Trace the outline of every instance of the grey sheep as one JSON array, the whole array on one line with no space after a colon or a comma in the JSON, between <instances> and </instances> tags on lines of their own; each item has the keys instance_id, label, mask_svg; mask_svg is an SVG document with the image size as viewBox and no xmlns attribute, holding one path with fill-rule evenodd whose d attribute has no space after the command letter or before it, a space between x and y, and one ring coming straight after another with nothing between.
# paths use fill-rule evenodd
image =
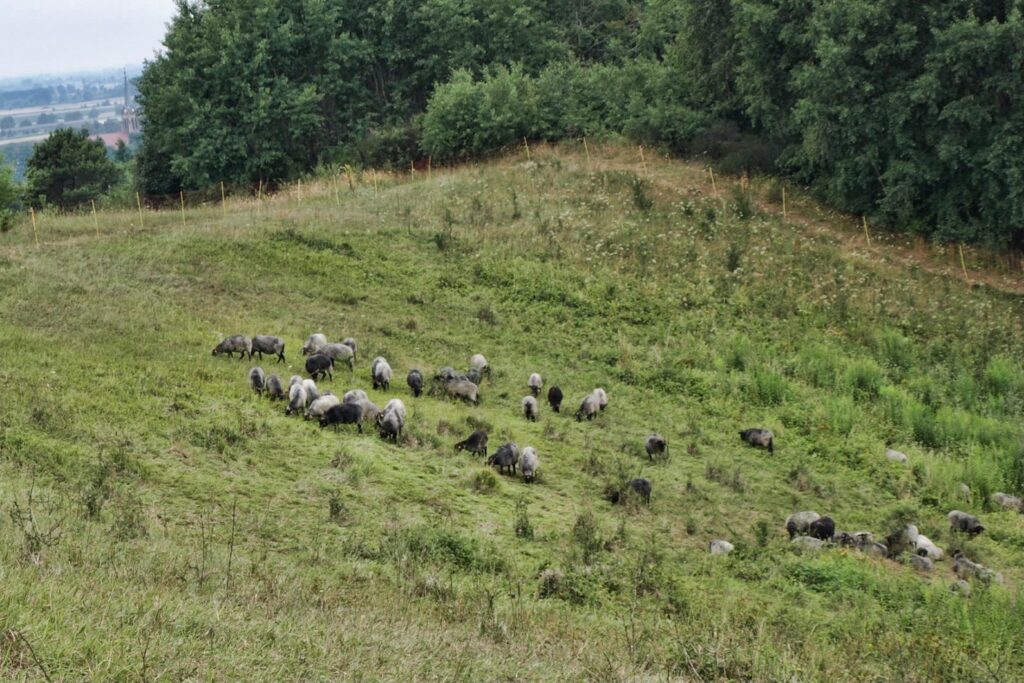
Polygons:
<instances>
[{"instance_id":1,"label":"grey sheep","mask_svg":"<svg viewBox=\"0 0 1024 683\"><path fill-rule=\"evenodd\" d=\"M347 403L356 403L369 400L366 392L360 389L354 389L346 392L343 396L342 402Z\"/></svg>"},{"instance_id":2,"label":"grey sheep","mask_svg":"<svg viewBox=\"0 0 1024 683\"><path fill-rule=\"evenodd\" d=\"M593 390L593 394L597 400L599 408L602 412L605 410L608 404L608 398L607 394L603 388L598 387Z\"/></svg>"},{"instance_id":3,"label":"grey sheep","mask_svg":"<svg viewBox=\"0 0 1024 683\"><path fill-rule=\"evenodd\" d=\"M350 424L356 424L359 433L362 433L362 412L357 404L348 404L341 403L331 406L319 419L320 428L324 428L329 425Z\"/></svg>"},{"instance_id":4,"label":"grey sheep","mask_svg":"<svg viewBox=\"0 0 1024 683\"><path fill-rule=\"evenodd\" d=\"M305 369L313 380L321 379L325 376L333 380L333 375L331 371L333 368L333 361L327 356L318 353L307 357L305 364Z\"/></svg>"},{"instance_id":5,"label":"grey sheep","mask_svg":"<svg viewBox=\"0 0 1024 683\"><path fill-rule=\"evenodd\" d=\"M388 390L392 379L392 369L385 358L381 357L374 358L371 368L372 384L373 389L383 388L384 390Z\"/></svg>"},{"instance_id":6,"label":"grey sheep","mask_svg":"<svg viewBox=\"0 0 1024 683\"><path fill-rule=\"evenodd\" d=\"M332 394L324 394L311 402L304 415L305 419L318 419L324 415L331 407L341 404L340 398Z\"/></svg>"},{"instance_id":7,"label":"grey sheep","mask_svg":"<svg viewBox=\"0 0 1024 683\"><path fill-rule=\"evenodd\" d=\"M290 378L288 387L289 389L296 384L302 384L303 378L299 375L292 375Z\"/></svg>"},{"instance_id":8,"label":"grey sheep","mask_svg":"<svg viewBox=\"0 0 1024 683\"><path fill-rule=\"evenodd\" d=\"M721 539L714 539L709 542L709 553L712 555L726 555L730 553L734 550L734 545L728 541Z\"/></svg>"},{"instance_id":9,"label":"grey sheep","mask_svg":"<svg viewBox=\"0 0 1024 683\"><path fill-rule=\"evenodd\" d=\"M651 502L652 484L647 478L635 478L629 482L628 487L630 489L635 493L649 506Z\"/></svg>"},{"instance_id":10,"label":"grey sheep","mask_svg":"<svg viewBox=\"0 0 1024 683\"><path fill-rule=\"evenodd\" d=\"M301 382L305 392L306 399L306 405L307 407L320 396L318 388L314 380L310 379L305 379Z\"/></svg>"},{"instance_id":11,"label":"grey sheep","mask_svg":"<svg viewBox=\"0 0 1024 683\"><path fill-rule=\"evenodd\" d=\"M354 352L346 345L338 343L329 343L319 348L318 353L327 356L334 362L344 361L349 365L350 371L354 371L355 363Z\"/></svg>"},{"instance_id":12,"label":"grey sheep","mask_svg":"<svg viewBox=\"0 0 1024 683\"><path fill-rule=\"evenodd\" d=\"M943 559L944 555L944 551L932 542L927 536L919 533L917 539L914 544L914 550L917 555L926 557L933 561L939 561Z\"/></svg>"},{"instance_id":13,"label":"grey sheep","mask_svg":"<svg viewBox=\"0 0 1024 683\"><path fill-rule=\"evenodd\" d=\"M472 356L470 360L470 367L477 370L483 375L490 375L490 367L488 361L483 355L478 353Z\"/></svg>"},{"instance_id":14,"label":"grey sheep","mask_svg":"<svg viewBox=\"0 0 1024 683\"><path fill-rule=\"evenodd\" d=\"M581 403L579 408L575 414L576 421L581 421L584 417L588 420L592 420L598 413L600 409L597 397L591 392Z\"/></svg>"},{"instance_id":15,"label":"grey sheep","mask_svg":"<svg viewBox=\"0 0 1024 683\"><path fill-rule=\"evenodd\" d=\"M992 495L992 500L1005 509L1011 510L1019 512L1022 510L1022 501L1019 497L1000 492L997 492Z\"/></svg>"},{"instance_id":16,"label":"grey sheep","mask_svg":"<svg viewBox=\"0 0 1024 683\"><path fill-rule=\"evenodd\" d=\"M277 356L278 362L285 362L285 341L277 336L260 335L252 337L251 344L251 352L259 354L261 361L264 353L272 354Z\"/></svg>"},{"instance_id":17,"label":"grey sheep","mask_svg":"<svg viewBox=\"0 0 1024 683\"><path fill-rule=\"evenodd\" d=\"M262 394L266 387L266 379L264 371L261 367L253 367L249 374L249 382L251 387L258 395Z\"/></svg>"},{"instance_id":18,"label":"grey sheep","mask_svg":"<svg viewBox=\"0 0 1024 683\"><path fill-rule=\"evenodd\" d=\"M289 389L289 402L285 412L286 415L290 415L306 408L306 392L302 382L291 385Z\"/></svg>"},{"instance_id":19,"label":"grey sheep","mask_svg":"<svg viewBox=\"0 0 1024 683\"><path fill-rule=\"evenodd\" d=\"M486 457L487 455L488 434L482 430L476 430L466 439L455 444L455 451L466 450L473 454Z\"/></svg>"},{"instance_id":20,"label":"grey sheep","mask_svg":"<svg viewBox=\"0 0 1024 683\"><path fill-rule=\"evenodd\" d=\"M380 408L378 406L368 399L362 399L364 400L354 401L350 403L359 406L362 412L362 421L375 421L377 417L381 412Z\"/></svg>"},{"instance_id":21,"label":"grey sheep","mask_svg":"<svg viewBox=\"0 0 1024 683\"><path fill-rule=\"evenodd\" d=\"M650 460L655 460L656 458L664 455L667 456L667 442L665 438L659 434L655 433L648 436L645 441L645 448Z\"/></svg>"},{"instance_id":22,"label":"grey sheep","mask_svg":"<svg viewBox=\"0 0 1024 683\"><path fill-rule=\"evenodd\" d=\"M741 439L745 442L753 446L767 449L770 453L774 453L773 444L774 436L772 431L764 428L750 428L739 432Z\"/></svg>"},{"instance_id":23,"label":"grey sheep","mask_svg":"<svg viewBox=\"0 0 1024 683\"><path fill-rule=\"evenodd\" d=\"M825 541L810 536L801 535L794 537L791 541L792 545L803 550L820 550L826 545Z\"/></svg>"},{"instance_id":24,"label":"grey sheep","mask_svg":"<svg viewBox=\"0 0 1024 683\"><path fill-rule=\"evenodd\" d=\"M809 530L811 523L821 518L819 514L813 511L803 511L789 515L786 520L785 527L791 539L798 534L806 534Z\"/></svg>"},{"instance_id":25,"label":"grey sheep","mask_svg":"<svg viewBox=\"0 0 1024 683\"><path fill-rule=\"evenodd\" d=\"M952 510L947 516L950 523L951 531L958 531L965 532L973 536L977 535L984 531L985 527L981 524L977 517L958 510Z\"/></svg>"},{"instance_id":26,"label":"grey sheep","mask_svg":"<svg viewBox=\"0 0 1024 683\"><path fill-rule=\"evenodd\" d=\"M346 337L341 343L350 348L353 354L353 357L355 357L357 350L357 345L356 340L352 337Z\"/></svg>"},{"instance_id":27,"label":"grey sheep","mask_svg":"<svg viewBox=\"0 0 1024 683\"><path fill-rule=\"evenodd\" d=\"M462 377L469 381L479 385L483 377L481 372L475 368L469 368L465 374Z\"/></svg>"},{"instance_id":28,"label":"grey sheep","mask_svg":"<svg viewBox=\"0 0 1024 683\"><path fill-rule=\"evenodd\" d=\"M239 355L240 359L244 359L247 355L251 361L252 353L252 343L249 337L242 335L235 335L222 340L212 351L212 355L217 356L223 354L227 354L231 359L236 351Z\"/></svg>"},{"instance_id":29,"label":"grey sheep","mask_svg":"<svg viewBox=\"0 0 1024 683\"><path fill-rule=\"evenodd\" d=\"M532 396L525 396L521 402L521 407L525 418L529 421L536 421L538 416L538 401Z\"/></svg>"},{"instance_id":30,"label":"grey sheep","mask_svg":"<svg viewBox=\"0 0 1024 683\"><path fill-rule=\"evenodd\" d=\"M514 475L519 459L519 451L518 446L514 443L504 443L488 460L488 465L499 467L499 471L504 474L507 467L510 474Z\"/></svg>"},{"instance_id":31,"label":"grey sheep","mask_svg":"<svg viewBox=\"0 0 1024 683\"><path fill-rule=\"evenodd\" d=\"M433 378L445 383L455 379L460 376L452 367L446 366L439 369Z\"/></svg>"},{"instance_id":32,"label":"grey sheep","mask_svg":"<svg viewBox=\"0 0 1024 683\"><path fill-rule=\"evenodd\" d=\"M902 452L892 449L886 449L886 457L888 460L902 464L908 464L908 456Z\"/></svg>"},{"instance_id":33,"label":"grey sheep","mask_svg":"<svg viewBox=\"0 0 1024 683\"><path fill-rule=\"evenodd\" d=\"M933 561L927 557L918 555L910 555L910 562L912 567L917 570L924 573L929 573L933 571L934 567Z\"/></svg>"},{"instance_id":34,"label":"grey sheep","mask_svg":"<svg viewBox=\"0 0 1024 683\"><path fill-rule=\"evenodd\" d=\"M316 333L311 335L310 335L302 347L301 350L302 355L306 356L317 353L320 349L328 343L326 336L320 333Z\"/></svg>"},{"instance_id":35,"label":"grey sheep","mask_svg":"<svg viewBox=\"0 0 1024 683\"><path fill-rule=\"evenodd\" d=\"M267 379L266 384L266 388L269 400L283 400L285 397L285 393L279 376L275 374L271 374Z\"/></svg>"},{"instance_id":36,"label":"grey sheep","mask_svg":"<svg viewBox=\"0 0 1024 683\"><path fill-rule=\"evenodd\" d=\"M402 428L404 427L406 416L406 412L404 404L400 399L395 398L390 400L385 406L383 411L377 417L377 422L381 438L397 441L401 436Z\"/></svg>"},{"instance_id":37,"label":"grey sheep","mask_svg":"<svg viewBox=\"0 0 1024 683\"><path fill-rule=\"evenodd\" d=\"M414 397L418 397L422 394L423 386L423 374L417 369L411 369L407 376L407 383L411 390Z\"/></svg>"},{"instance_id":38,"label":"grey sheep","mask_svg":"<svg viewBox=\"0 0 1024 683\"><path fill-rule=\"evenodd\" d=\"M539 458L534 448L530 447L525 447L522 451L520 461L523 478L525 482L530 483L534 481L539 464Z\"/></svg>"},{"instance_id":39,"label":"grey sheep","mask_svg":"<svg viewBox=\"0 0 1024 683\"><path fill-rule=\"evenodd\" d=\"M479 390L477 385L467 380L456 380L446 383L445 388L446 392L450 397L457 398L476 404L480 403Z\"/></svg>"},{"instance_id":40,"label":"grey sheep","mask_svg":"<svg viewBox=\"0 0 1024 683\"><path fill-rule=\"evenodd\" d=\"M994 579L998 581L999 578L997 574L983 565L972 561L965 556L962 552L958 550L953 555L953 568L954 572L959 579L966 580L972 578L977 578L986 583L990 582Z\"/></svg>"},{"instance_id":41,"label":"grey sheep","mask_svg":"<svg viewBox=\"0 0 1024 683\"><path fill-rule=\"evenodd\" d=\"M537 373L532 373L528 379L528 387L534 397L538 397L543 386L543 381L541 375Z\"/></svg>"}]
</instances>

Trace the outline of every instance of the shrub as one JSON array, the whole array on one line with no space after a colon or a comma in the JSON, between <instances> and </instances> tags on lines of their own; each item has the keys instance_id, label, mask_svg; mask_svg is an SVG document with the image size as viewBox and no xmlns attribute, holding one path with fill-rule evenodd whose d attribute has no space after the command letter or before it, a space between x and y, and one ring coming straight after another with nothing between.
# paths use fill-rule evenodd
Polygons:
<instances>
[{"instance_id":1,"label":"shrub","mask_svg":"<svg viewBox=\"0 0 1024 683\"><path fill-rule=\"evenodd\" d=\"M578 516L572 528L572 540L580 556L581 561L585 564L590 564L592 559L604 549L604 543L600 529L595 516L592 511L586 510Z\"/></svg>"},{"instance_id":2,"label":"shrub","mask_svg":"<svg viewBox=\"0 0 1024 683\"><path fill-rule=\"evenodd\" d=\"M895 330L887 330L878 335L876 342L877 352L880 359L889 369L894 378L901 378L911 369L914 359L914 351L912 343Z\"/></svg>"},{"instance_id":3,"label":"shrub","mask_svg":"<svg viewBox=\"0 0 1024 683\"><path fill-rule=\"evenodd\" d=\"M783 376L769 369L758 368L754 370L753 375L751 389L752 398L759 404L767 406L779 405L785 402L791 393L787 382Z\"/></svg>"},{"instance_id":4,"label":"shrub","mask_svg":"<svg viewBox=\"0 0 1024 683\"><path fill-rule=\"evenodd\" d=\"M854 359L847 367L844 377L844 381L847 388L852 391L854 397L858 400L865 400L877 398L884 383L884 373L880 366L874 361L869 359Z\"/></svg>"},{"instance_id":5,"label":"shrub","mask_svg":"<svg viewBox=\"0 0 1024 683\"><path fill-rule=\"evenodd\" d=\"M531 539L534 537L534 531L528 515L528 504L524 498L520 498L516 504L516 514L514 524L514 530L517 537Z\"/></svg>"},{"instance_id":6,"label":"shrub","mask_svg":"<svg viewBox=\"0 0 1024 683\"><path fill-rule=\"evenodd\" d=\"M857 409L852 399L846 396L837 396L826 400L826 408L830 427L832 431L839 435L846 437L851 433L857 421Z\"/></svg>"},{"instance_id":7,"label":"shrub","mask_svg":"<svg viewBox=\"0 0 1024 683\"><path fill-rule=\"evenodd\" d=\"M1022 385L1021 369L1012 358L1005 356L992 356L986 365L983 376L984 383L991 392L998 395L1003 395L1018 391Z\"/></svg>"},{"instance_id":8,"label":"shrub","mask_svg":"<svg viewBox=\"0 0 1024 683\"><path fill-rule=\"evenodd\" d=\"M471 476L470 483L472 490L478 493L489 493L495 490L498 484L498 478L491 469L480 470Z\"/></svg>"},{"instance_id":9,"label":"shrub","mask_svg":"<svg viewBox=\"0 0 1024 683\"><path fill-rule=\"evenodd\" d=\"M796 376L815 387L822 388L831 388L835 386L837 370L836 361L836 352L820 344L813 344L808 346L801 348L797 355L794 365L794 372Z\"/></svg>"},{"instance_id":10,"label":"shrub","mask_svg":"<svg viewBox=\"0 0 1024 683\"><path fill-rule=\"evenodd\" d=\"M726 353L725 361L727 368L741 371L745 370L750 366L754 353L754 346L746 336L737 334L730 341Z\"/></svg>"}]
</instances>

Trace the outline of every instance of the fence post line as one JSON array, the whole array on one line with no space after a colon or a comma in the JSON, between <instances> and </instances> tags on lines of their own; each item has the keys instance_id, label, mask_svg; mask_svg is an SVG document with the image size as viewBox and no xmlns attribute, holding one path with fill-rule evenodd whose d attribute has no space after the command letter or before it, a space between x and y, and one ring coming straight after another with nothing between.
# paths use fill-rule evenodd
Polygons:
<instances>
[{"instance_id":1,"label":"fence post line","mask_svg":"<svg viewBox=\"0 0 1024 683\"><path fill-rule=\"evenodd\" d=\"M786 192L785 183L782 186L782 203L783 217L785 221L787 218L787 209L786 196Z\"/></svg>"},{"instance_id":2,"label":"fence post line","mask_svg":"<svg viewBox=\"0 0 1024 683\"><path fill-rule=\"evenodd\" d=\"M38 248L39 244L39 240L36 217L34 207L30 207L30 213L33 229L35 244Z\"/></svg>"},{"instance_id":3,"label":"fence post line","mask_svg":"<svg viewBox=\"0 0 1024 683\"><path fill-rule=\"evenodd\" d=\"M871 241L868 229L868 224L866 218L866 214L862 218L863 227L866 239L867 245L869 247L871 247Z\"/></svg>"},{"instance_id":4,"label":"fence post line","mask_svg":"<svg viewBox=\"0 0 1024 683\"><path fill-rule=\"evenodd\" d=\"M970 282L965 263L963 248L963 244L961 243L958 245L961 264L966 283L970 284Z\"/></svg>"},{"instance_id":5,"label":"fence post line","mask_svg":"<svg viewBox=\"0 0 1024 683\"><path fill-rule=\"evenodd\" d=\"M715 179L713 169L710 165L708 168L713 189L713 193L717 196L717 188Z\"/></svg>"},{"instance_id":6,"label":"fence post line","mask_svg":"<svg viewBox=\"0 0 1024 683\"><path fill-rule=\"evenodd\" d=\"M374 187L375 197L378 193L378 185L377 176L375 168L372 171L372 172Z\"/></svg>"},{"instance_id":7,"label":"fence post line","mask_svg":"<svg viewBox=\"0 0 1024 683\"><path fill-rule=\"evenodd\" d=\"M262 210L262 190L263 182L261 177L259 180L259 182L257 199L258 203L258 209Z\"/></svg>"},{"instance_id":8,"label":"fence post line","mask_svg":"<svg viewBox=\"0 0 1024 683\"><path fill-rule=\"evenodd\" d=\"M137 191L136 195L137 203L140 219L140 228L144 228L144 220L142 208L140 192Z\"/></svg>"},{"instance_id":9,"label":"fence post line","mask_svg":"<svg viewBox=\"0 0 1024 683\"><path fill-rule=\"evenodd\" d=\"M584 135L583 140L588 168L589 169L591 162L591 158L588 145L586 136Z\"/></svg>"},{"instance_id":10,"label":"fence post line","mask_svg":"<svg viewBox=\"0 0 1024 683\"><path fill-rule=\"evenodd\" d=\"M644 152L643 145L638 145L639 153L641 160L643 171L645 176L649 175L648 170L646 164Z\"/></svg>"},{"instance_id":11,"label":"fence post line","mask_svg":"<svg viewBox=\"0 0 1024 683\"><path fill-rule=\"evenodd\" d=\"M226 199L225 186L223 180L220 182L220 186L222 197L222 213L226 218Z\"/></svg>"},{"instance_id":12,"label":"fence post line","mask_svg":"<svg viewBox=\"0 0 1024 683\"><path fill-rule=\"evenodd\" d=\"M184 200L183 189L180 189L179 194L180 198L180 202L182 223L183 227L186 227L185 208Z\"/></svg>"},{"instance_id":13,"label":"fence post line","mask_svg":"<svg viewBox=\"0 0 1024 683\"><path fill-rule=\"evenodd\" d=\"M526 137L524 136L523 140L524 142L525 151L528 162L529 161L531 160L531 154L529 145Z\"/></svg>"},{"instance_id":14,"label":"fence post line","mask_svg":"<svg viewBox=\"0 0 1024 683\"><path fill-rule=\"evenodd\" d=\"M95 200L91 198L92 215L94 219L94 226L96 237L99 237L98 222L97 212L96 211Z\"/></svg>"}]
</instances>

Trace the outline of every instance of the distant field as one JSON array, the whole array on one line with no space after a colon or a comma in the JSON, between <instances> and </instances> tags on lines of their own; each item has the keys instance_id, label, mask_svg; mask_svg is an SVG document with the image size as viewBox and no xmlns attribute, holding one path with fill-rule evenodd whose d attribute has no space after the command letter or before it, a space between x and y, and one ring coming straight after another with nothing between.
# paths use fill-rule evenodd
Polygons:
<instances>
[{"instance_id":1,"label":"distant field","mask_svg":"<svg viewBox=\"0 0 1024 683\"><path fill-rule=\"evenodd\" d=\"M310 178L271 199L162 212L103 211L99 217L41 215L37 248L30 223L0 236L0 578L0 678L15 680L351 680L1011 681L1024 679L1024 517L992 506L993 491L1019 493L1024 480L1022 281L1018 264L956 249L914 245L826 212L791 187L783 220L781 185L710 177L705 168L647 156L642 165L632 148L559 148L410 177ZM339 369L323 388L364 388L379 406L397 395L411 410L405 436L396 446L348 427L323 431L249 391L245 377L254 363L287 377L302 372L301 341L313 331L360 342L355 374ZM975 583L969 600L953 592L950 560L923 576L906 564L836 548L801 555L788 543L783 520L798 509L832 515L840 528L885 533L911 521L948 552L958 549L1002 574L1002 584ZM477 351L494 367L478 408L409 392L403 380L409 368L465 367ZM538 448L541 480L530 486L452 448L477 426L489 430L491 451L506 439ZM210 357L223 334L277 334L287 339L287 364ZM518 410L531 371L565 390L565 410L528 424ZM605 490L637 475L653 482L652 504L610 505ZM611 405L592 424L571 419L579 400L596 385L607 389ZM955 507L978 515L988 529L973 539L950 533L944 515ZM775 455L743 446L736 432L756 425L775 430ZM397 373L389 392L370 390L369 364L385 355ZM641 442L653 430L669 437L669 459L649 463ZM718 537L738 546L728 557L709 557L706 544ZM908 453L908 466L885 460L887 446Z\"/></svg>"}]
</instances>

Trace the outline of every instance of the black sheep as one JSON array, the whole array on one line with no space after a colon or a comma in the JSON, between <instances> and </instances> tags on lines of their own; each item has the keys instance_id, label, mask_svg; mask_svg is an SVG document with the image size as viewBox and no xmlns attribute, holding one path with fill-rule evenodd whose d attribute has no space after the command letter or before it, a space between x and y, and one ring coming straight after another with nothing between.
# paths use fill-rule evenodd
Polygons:
<instances>
[{"instance_id":1,"label":"black sheep","mask_svg":"<svg viewBox=\"0 0 1024 683\"><path fill-rule=\"evenodd\" d=\"M355 403L342 403L332 406L320 419L320 427L323 428L329 425L348 424L356 424L360 433L362 433L362 420L363 414L362 407Z\"/></svg>"},{"instance_id":2,"label":"black sheep","mask_svg":"<svg viewBox=\"0 0 1024 683\"><path fill-rule=\"evenodd\" d=\"M809 528L808 535L814 538L825 541L832 541L835 534L835 524L833 518L826 516L818 519L810 523Z\"/></svg>"},{"instance_id":3,"label":"black sheep","mask_svg":"<svg viewBox=\"0 0 1024 683\"><path fill-rule=\"evenodd\" d=\"M307 372L313 380L321 379L326 376L333 380L333 376L331 371L333 368L333 360L327 356L318 353L308 357L305 363L305 368Z\"/></svg>"},{"instance_id":4,"label":"black sheep","mask_svg":"<svg viewBox=\"0 0 1024 683\"><path fill-rule=\"evenodd\" d=\"M561 390L558 386L552 386L549 390L547 395L549 403L554 413L560 412L560 408L563 398L563 394Z\"/></svg>"},{"instance_id":5,"label":"black sheep","mask_svg":"<svg viewBox=\"0 0 1024 683\"><path fill-rule=\"evenodd\" d=\"M486 457L487 453L488 435L484 430L476 430L465 440L455 444L455 451L466 450L474 454Z\"/></svg>"},{"instance_id":6,"label":"black sheep","mask_svg":"<svg viewBox=\"0 0 1024 683\"><path fill-rule=\"evenodd\" d=\"M423 386L423 377L421 372L417 369L412 369L407 376L407 383L411 389L414 397L418 397L421 395Z\"/></svg>"},{"instance_id":7,"label":"black sheep","mask_svg":"<svg viewBox=\"0 0 1024 683\"><path fill-rule=\"evenodd\" d=\"M651 482L645 478L637 478L632 480L627 484L626 489L635 492L648 505L650 505L652 486ZM609 500L614 504L621 502L624 498L626 491L615 490Z\"/></svg>"},{"instance_id":8,"label":"black sheep","mask_svg":"<svg viewBox=\"0 0 1024 683\"><path fill-rule=\"evenodd\" d=\"M739 432L741 439L752 446L766 448L771 453L773 453L773 434L771 430L759 428L751 428Z\"/></svg>"},{"instance_id":9,"label":"black sheep","mask_svg":"<svg viewBox=\"0 0 1024 683\"><path fill-rule=\"evenodd\" d=\"M515 475L519 457L519 450L517 445L513 443L504 443L488 460L488 465L498 466L501 473L505 473L506 467L510 474Z\"/></svg>"}]
</instances>

